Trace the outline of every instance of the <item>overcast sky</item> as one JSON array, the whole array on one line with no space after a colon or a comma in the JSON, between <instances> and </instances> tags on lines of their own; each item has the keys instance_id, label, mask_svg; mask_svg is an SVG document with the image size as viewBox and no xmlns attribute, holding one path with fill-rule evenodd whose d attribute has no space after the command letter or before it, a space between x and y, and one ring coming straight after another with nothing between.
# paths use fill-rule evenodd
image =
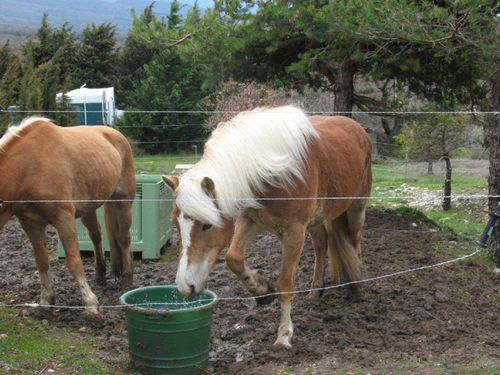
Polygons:
<instances>
[{"instance_id":1,"label":"overcast sky","mask_svg":"<svg viewBox=\"0 0 500 375\"><path fill-rule=\"evenodd\" d=\"M209 8L213 6L213 0L198 0L198 6L201 8ZM196 0L179 0L180 3L182 3L190 5L194 5L195 1Z\"/></svg>"}]
</instances>

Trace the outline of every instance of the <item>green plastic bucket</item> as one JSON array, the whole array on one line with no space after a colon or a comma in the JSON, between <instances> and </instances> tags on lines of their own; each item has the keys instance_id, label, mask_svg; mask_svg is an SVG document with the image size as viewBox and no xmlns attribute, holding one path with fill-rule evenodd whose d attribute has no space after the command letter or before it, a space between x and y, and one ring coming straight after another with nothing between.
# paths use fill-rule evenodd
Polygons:
<instances>
[{"instance_id":1,"label":"green plastic bucket","mask_svg":"<svg viewBox=\"0 0 500 375\"><path fill-rule=\"evenodd\" d=\"M120 297L120 303L127 305L126 318L128 330L129 355L132 366L139 369L142 374L177 374L181 375L197 373L197 369L206 367L208 363L208 355L210 347L210 336L212 317L212 308L217 298L214 292L208 291L203 294L193 297L183 297L174 285L161 285L140 288L129 291Z\"/></svg>"}]
</instances>

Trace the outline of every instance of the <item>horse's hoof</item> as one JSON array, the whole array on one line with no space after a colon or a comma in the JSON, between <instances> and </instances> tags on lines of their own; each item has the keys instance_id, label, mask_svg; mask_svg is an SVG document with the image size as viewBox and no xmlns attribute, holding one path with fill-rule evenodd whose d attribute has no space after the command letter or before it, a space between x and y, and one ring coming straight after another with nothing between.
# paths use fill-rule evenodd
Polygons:
<instances>
[{"instance_id":1,"label":"horse's hoof","mask_svg":"<svg viewBox=\"0 0 500 375\"><path fill-rule=\"evenodd\" d=\"M320 302L321 299L324 294L324 290L314 290L308 293L310 294L307 295L307 299L312 302Z\"/></svg>"},{"instance_id":2,"label":"horse's hoof","mask_svg":"<svg viewBox=\"0 0 500 375\"><path fill-rule=\"evenodd\" d=\"M363 295L360 289L357 285L350 285L347 291L347 294L346 298L347 298L349 302L355 303L359 303L364 301Z\"/></svg>"},{"instance_id":3,"label":"horse's hoof","mask_svg":"<svg viewBox=\"0 0 500 375\"><path fill-rule=\"evenodd\" d=\"M106 286L106 282L107 283L105 274L101 275L102 274L97 273L95 279L97 285L102 286Z\"/></svg>"},{"instance_id":4,"label":"horse's hoof","mask_svg":"<svg viewBox=\"0 0 500 375\"><path fill-rule=\"evenodd\" d=\"M33 312L33 316L37 319L41 320L46 319L46 320L50 319L53 315L53 309L52 309L48 307L42 307L38 306L40 307L35 308Z\"/></svg>"},{"instance_id":5,"label":"horse's hoof","mask_svg":"<svg viewBox=\"0 0 500 375\"><path fill-rule=\"evenodd\" d=\"M121 280L120 285L122 290L126 290L131 288L133 284L133 275L131 274L123 274Z\"/></svg>"},{"instance_id":6,"label":"horse's hoof","mask_svg":"<svg viewBox=\"0 0 500 375\"><path fill-rule=\"evenodd\" d=\"M90 318L96 317L100 316L100 315L98 307L87 307L85 310L86 315Z\"/></svg>"},{"instance_id":7,"label":"horse's hoof","mask_svg":"<svg viewBox=\"0 0 500 375\"><path fill-rule=\"evenodd\" d=\"M275 349L282 349L291 350L292 348L291 342L291 338L288 334L284 334L286 335L279 336L273 345Z\"/></svg>"},{"instance_id":8,"label":"horse's hoof","mask_svg":"<svg viewBox=\"0 0 500 375\"><path fill-rule=\"evenodd\" d=\"M262 296L255 296L255 299L257 303L257 305L264 305L269 304L276 298L274 285L271 282L267 281L267 292Z\"/></svg>"}]
</instances>

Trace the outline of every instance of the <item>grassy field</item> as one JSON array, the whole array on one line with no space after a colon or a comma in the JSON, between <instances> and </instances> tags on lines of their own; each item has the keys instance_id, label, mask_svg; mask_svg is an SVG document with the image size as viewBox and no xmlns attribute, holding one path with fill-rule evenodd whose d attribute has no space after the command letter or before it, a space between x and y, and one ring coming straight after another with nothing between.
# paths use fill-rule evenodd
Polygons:
<instances>
[{"instance_id":1,"label":"grassy field","mask_svg":"<svg viewBox=\"0 0 500 375\"><path fill-rule=\"evenodd\" d=\"M89 338L84 339L73 332L63 329L50 326L47 320L39 320L29 317L25 310L14 308L0 308L0 374L50 374L111 375L125 374L123 371L118 371L110 366L101 363L97 359L92 359L95 343Z\"/></svg>"},{"instance_id":2,"label":"grassy field","mask_svg":"<svg viewBox=\"0 0 500 375\"><path fill-rule=\"evenodd\" d=\"M46 370L52 366L58 369L55 374L99 374L106 375L123 374L123 370L119 371L96 360L91 359L94 348L92 341L87 338L83 339L72 332L48 326L48 321L32 319L22 309L0 308L0 373L13 374L47 374ZM395 209L409 215L421 215L421 210L427 216L443 227L453 230L464 245L478 239L486 223L484 199L469 199L463 202L457 202L451 211L444 212L439 209L440 193L442 196L443 175L438 169L434 175L428 175L425 165L406 165L397 161L373 165L373 188L371 204ZM487 163L483 162L480 167L474 163L454 161L456 172L453 177L453 193L466 195L487 194ZM176 164L192 164L198 160L194 155L136 156L135 163L137 173L156 174L169 174L174 170ZM465 374L498 374L498 369L481 371L463 372ZM424 198L430 201L427 207L422 210L415 208ZM489 263L484 251L482 256L474 259L482 263ZM440 249L448 254L453 258L453 250ZM47 358L51 358L56 363L47 363Z\"/></svg>"},{"instance_id":3,"label":"grassy field","mask_svg":"<svg viewBox=\"0 0 500 375\"><path fill-rule=\"evenodd\" d=\"M188 155L153 155L141 156L135 157L135 163L136 173L153 174L168 174L173 173L174 169L177 164L194 164L200 159L194 155Z\"/></svg>"}]
</instances>

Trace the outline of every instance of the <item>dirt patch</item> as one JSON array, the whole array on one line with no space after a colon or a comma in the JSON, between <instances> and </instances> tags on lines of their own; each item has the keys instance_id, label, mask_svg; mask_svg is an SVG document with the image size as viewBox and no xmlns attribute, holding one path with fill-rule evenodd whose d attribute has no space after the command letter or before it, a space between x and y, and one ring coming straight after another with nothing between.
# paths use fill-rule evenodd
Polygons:
<instances>
[{"instance_id":1,"label":"dirt patch","mask_svg":"<svg viewBox=\"0 0 500 375\"><path fill-rule=\"evenodd\" d=\"M312 303L302 294L294 300L292 315L295 327L292 351L277 351L272 348L279 322L279 305L276 301L267 306L257 306L251 301L219 301L214 312L209 371L218 374L252 374L273 373L328 374L339 372L363 371L390 373L451 371L470 367L499 366L500 277L469 259L460 263L364 284L362 288L363 298L352 302L343 288L327 290L320 303ZM364 276L369 277L434 263L441 259L433 249L440 244L453 244L456 239L425 220L414 220L391 211L371 210L368 215L364 238ZM38 302L39 282L29 242L19 226L11 221L0 233L0 301L6 303ZM104 361L112 362L116 368L126 369L127 338L123 310L114 308L102 308L102 318L90 323L79 309L59 308L49 318L49 324L65 327L77 333L94 337L101 343L96 353ZM279 242L271 235L261 235L247 253L248 263L270 279L276 280L280 258ZM172 262L135 261L135 287L159 284L174 283L176 263ZM58 305L80 306L80 295L62 260L54 258L51 263ZM210 275L209 288L222 297L247 297L248 293L221 260ZM93 259L87 256L84 260L89 280L102 305L116 305L121 292L113 281L109 279L107 289L98 288L93 281ZM297 278L297 289L307 289L312 278L313 256L310 239L307 239ZM49 244L51 255L55 254L55 235L51 231ZM171 259L175 244L164 256Z\"/></svg>"}]
</instances>

